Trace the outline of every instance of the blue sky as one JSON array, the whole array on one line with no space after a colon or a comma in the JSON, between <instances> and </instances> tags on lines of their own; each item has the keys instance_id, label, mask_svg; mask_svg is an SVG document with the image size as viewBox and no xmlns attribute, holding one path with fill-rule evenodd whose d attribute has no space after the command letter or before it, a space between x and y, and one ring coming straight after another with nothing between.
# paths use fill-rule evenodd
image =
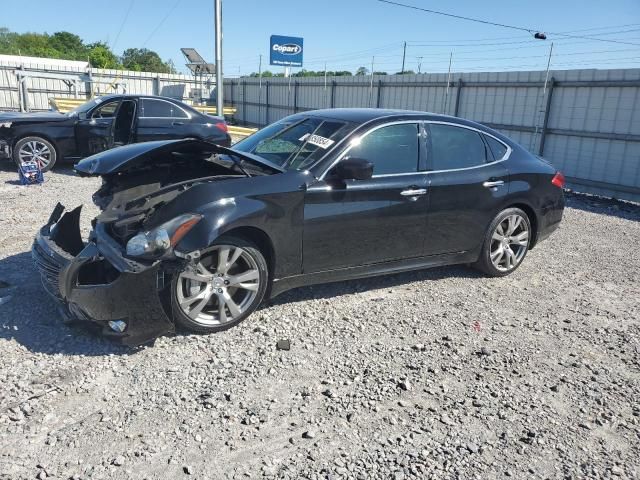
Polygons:
<instances>
[{"instance_id":1,"label":"blue sky","mask_svg":"<svg viewBox=\"0 0 640 480\"><path fill-rule=\"evenodd\" d=\"M381 3L375 0L223 0L224 58L225 75L232 76L258 71L258 55L268 64L268 43L271 33L304 37L305 69L322 70L326 63L329 70L354 70L360 65L369 67L374 56L374 70L400 71L403 41L407 41L406 68L416 70L420 61L422 72L446 72L452 50L454 71L539 70L545 68L551 40L555 42L551 69L586 68L617 68L640 67L640 0L490 0L486 1L470 0L396 0L402 3L544 31L619 40L637 45L620 44L550 35L547 41L537 41L525 32L442 17ZM69 30L88 41L106 40L118 54L128 47L145 47L155 50L165 59L172 59L180 71L185 69L180 47L195 47L208 60L213 61L213 0L105 0L101 2L73 0L23 0L18 2L4 0L0 9L0 25L16 32ZM266 65L271 70L283 69Z\"/></svg>"}]
</instances>

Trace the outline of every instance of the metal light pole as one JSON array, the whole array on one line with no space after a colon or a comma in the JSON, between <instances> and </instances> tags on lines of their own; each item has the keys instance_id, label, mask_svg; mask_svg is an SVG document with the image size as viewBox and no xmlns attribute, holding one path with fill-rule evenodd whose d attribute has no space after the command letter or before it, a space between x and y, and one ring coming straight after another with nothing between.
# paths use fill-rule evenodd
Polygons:
<instances>
[{"instance_id":1,"label":"metal light pole","mask_svg":"<svg viewBox=\"0 0 640 480\"><path fill-rule=\"evenodd\" d=\"M215 20L215 53L216 87L217 91L216 100L216 111L217 115L222 117L224 116L223 105L223 83L222 60L222 0L214 0Z\"/></svg>"}]
</instances>

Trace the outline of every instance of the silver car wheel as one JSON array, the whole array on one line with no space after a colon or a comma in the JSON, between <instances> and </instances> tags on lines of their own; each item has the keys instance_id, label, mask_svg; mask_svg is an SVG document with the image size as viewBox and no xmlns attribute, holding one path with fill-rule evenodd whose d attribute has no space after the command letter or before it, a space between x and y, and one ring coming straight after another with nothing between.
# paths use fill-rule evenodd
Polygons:
<instances>
[{"instance_id":1,"label":"silver car wheel","mask_svg":"<svg viewBox=\"0 0 640 480\"><path fill-rule=\"evenodd\" d=\"M255 300L262 280L259 268L254 258L245 249L232 245L216 245L200 258L199 262L195 266L189 265L186 270L180 273L176 285L176 295L179 308L195 322L206 326L226 324L235 320L244 313Z\"/></svg>"},{"instance_id":2,"label":"silver car wheel","mask_svg":"<svg viewBox=\"0 0 640 480\"><path fill-rule=\"evenodd\" d=\"M18 155L20 162L23 163L27 161L35 161L41 169L45 169L51 161L52 157L52 153L49 147L45 144L37 140L33 140L25 143L21 146Z\"/></svg>"},{"instance_id":3,"label":"silver car wheel","mask_svg":"<svg viewBox=\"0 0 640 480\"><path fill-rule=\"evenodd\" d=\"M530 234L528 224L525 218L519 214L512 214L503 219L496 227L492 235L490 253L490 259L495 268L503 272L510 271L517 267L524 257L528 248Z\"/></svg>"}]
</instances>

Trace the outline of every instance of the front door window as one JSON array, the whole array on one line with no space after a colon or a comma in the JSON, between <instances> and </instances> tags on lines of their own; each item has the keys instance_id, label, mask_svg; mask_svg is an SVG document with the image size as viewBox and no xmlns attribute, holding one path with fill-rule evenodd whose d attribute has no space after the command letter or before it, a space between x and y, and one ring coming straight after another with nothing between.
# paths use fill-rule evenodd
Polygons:
<instances>
[{"instance_id":1,"label":"front door window","mask_svg":"<svg viewBox=\"0 0 640 480\"><path fill-rule=\"evenodd\" d=\"M348 158L362 158L372 163L374 167L373 176L406 173L417 172L420 146L418 124L414 123L396 124L378 128L363 136L359 142L350 149L347 155Z\"/></svg>"}]
</instances>

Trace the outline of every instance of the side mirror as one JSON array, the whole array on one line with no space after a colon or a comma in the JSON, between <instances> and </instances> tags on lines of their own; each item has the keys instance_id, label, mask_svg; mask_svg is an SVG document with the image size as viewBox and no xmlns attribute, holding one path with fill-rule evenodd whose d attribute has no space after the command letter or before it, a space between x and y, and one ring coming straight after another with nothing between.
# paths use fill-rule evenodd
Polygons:
<instances>
[{"instance_id":1,"label":"side mirror","mask_svg":"<svg viewBox=\"0 0 640 480\"><path fill-rule=\"evenodd\" d=\"M334 169L334 175L341 180L366 180L371 178L373 174L373 164L365 159L357 158L346 158L339 162Z\"/></svg>"},{"instance_id":2,"label":"side mirror","mask_svg":"<svg viewBox=\"0 0 640 480\"><path fill-rule=\"evenodd\" d=\"M78 114L77 115L80 120L86 120L87 118L87 113L85 112L81 112Z\"/></svg>"}]
</instances>

